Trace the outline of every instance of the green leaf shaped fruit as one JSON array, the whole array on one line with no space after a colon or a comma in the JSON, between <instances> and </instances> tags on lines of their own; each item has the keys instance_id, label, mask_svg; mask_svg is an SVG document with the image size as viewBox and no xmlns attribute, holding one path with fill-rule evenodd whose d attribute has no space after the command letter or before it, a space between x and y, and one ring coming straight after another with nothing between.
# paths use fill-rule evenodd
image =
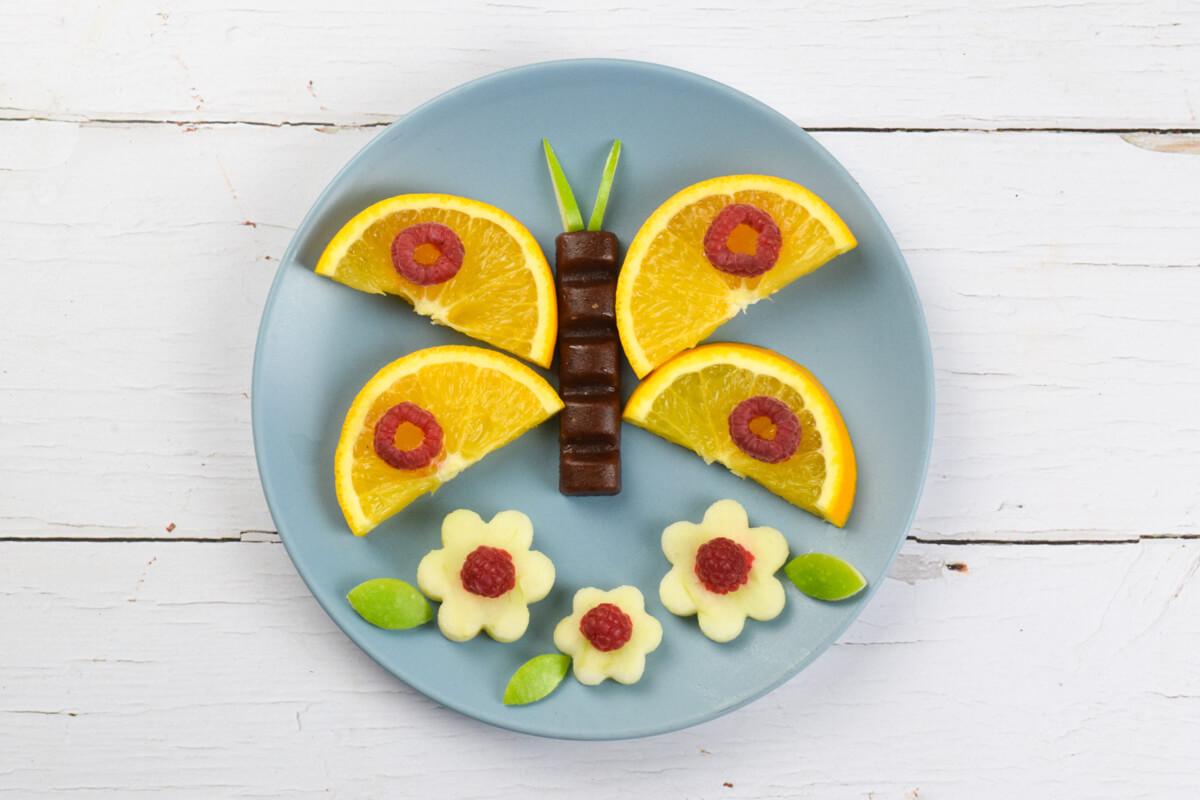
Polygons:
<instances>
[{"instance_id":1,"label":"green leaf shaped fruit","mask_svg":"<svg viewBox=\"0 0 1200 800\"><path fill-rule=\"evenodd\" d=\"M603 220L614 180L615 173L621 150L621 140L615 140L605 163L599 190L587 228L588 231L599 231L603 229Z\"/></svg>"},{"instance_id":2,"label":"green leaf shaped fruit","mask_svg":"<svg viewBox=\"0 0 1200 800\"><path fill-rule=\"evenodd\" d=\"M785 573L801 592L817 599L831 601L846 599L859 593L867 584L863 575L853 566L844 560L830 554L812 553L794 558L784 566Z\"/></svg>"},{"instance_id":3,"label":"green leaf shaped fruit","mask_svg":"<svg viewBox=\"0 0 1200 800\"><path fill-rule=\"evenodd\" d=\"M504 705L523 705L537 701L547 696L560 684L569 669L571 661L570 657L562 654L545 654L529 660L514 673L504 693L503 699Z\"/></svg>"},{"instance_id":4,"label":"green leaf shaped fruit","mask_svg":"<svg viewBox=\"0 0 1200 800\"><path fill-rule=\"evenodd\" d=\"M543 137L543 145L548 167L550 172L557 205L565 232L572 232L584 230L584 225L581 212L565 174L548 140Z\"/></svg>"},{"instance_id":5,"label":"green leaf shaped fruit","mask_svg":"<svg viewBox=\"0 0 1200 800\"><path fill-rule=\"evenodd\" d=\"M432 608L424 596L415 588L402 580L387 578L378 578L361 583L348 593L347 598L357 613L370 623L384 629L399 630L415 627L430 621L433 616Z\"/></svg>"}]
</instances>

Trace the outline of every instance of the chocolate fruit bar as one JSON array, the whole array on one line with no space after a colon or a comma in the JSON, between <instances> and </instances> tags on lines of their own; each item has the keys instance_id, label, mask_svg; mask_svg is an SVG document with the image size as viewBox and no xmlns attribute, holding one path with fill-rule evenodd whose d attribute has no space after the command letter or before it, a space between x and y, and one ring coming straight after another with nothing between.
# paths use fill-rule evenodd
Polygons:
<instances>
[{"instance_id":1,"label":"chocolate fruit bar","mask_svg":"<svg viewBox=\"0 0 1200 800\"><path fill-rule=\"evenodd\" d=\"M614 302L618 268L618 241L613 233L602 231L577 231L560 234L556 240L556 279L559 309L558 353L559 361L559 391L565 406L560 416L560 491L565 495L615 495L621 488L620 451L621 403L619 349Z\"/></svg>"},{"instance_id":2,"label":"chocolate fruit bar","mask_svg":"<svg viewBox=\"0 0 1200 800\"><path fill-rule=\"evenodd\" d=\"M556 278L559 328L557 336L560 394L565 406L560 416L560 492L565 495L615 495L621 491L620 441L621 423L620 361L621 349L615 314L615 295L619 268L617 237L601 229L621 148L620 140L614 141L605 165L594 209L585 230L579 208L566 177L548 140L542 141L558 207L565 232L556 238Z\"/></svg>"}]
</instances>

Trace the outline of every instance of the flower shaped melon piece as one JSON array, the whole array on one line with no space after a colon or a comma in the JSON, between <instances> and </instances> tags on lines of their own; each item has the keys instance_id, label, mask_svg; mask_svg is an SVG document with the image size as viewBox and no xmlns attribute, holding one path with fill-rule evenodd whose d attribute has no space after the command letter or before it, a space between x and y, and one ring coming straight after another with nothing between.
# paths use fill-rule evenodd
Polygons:
<instances>
[{"instance_id":1,"label":"flower shaped melon piece","mask_svg":"<svg viewBox=\"0 0 1200 800\"><path fill-rule=\"evenodd\" d=\"M498 642L511 642L521 637L527 629L530 617L528 604L543 599L549 592L555 580L555 567L545 554L530 550L534 530L529 517L518 511L502 511L486 523L474 511L459 509L444 518L442 529L442 549L429 552L418 565L417 578L420 589L430 598L441 602L437 619L439 628L448 639L459 642L471 639L482 630Z\"/></svg>"},{"instance_id":2,"label":"flower shaped melon piece","mask_svg":"<svg viewBox=\"0 0 1200 800\"><path fill-rule=\"evenodd\" d=\"M656 619L645 612L643 595L636 587L621 586L608 592L590 587L580 589L574 597L572 614L558 624L554 633L554 641L559 650L571 657L575 678L584 685L596 685L609 678L624 684L636 683L644 673L646 654L657 648L662 638L662 626Z\"/></svg>"},{"instance_id":3,"label":"flower shaped melon piece","mask_svg":"<svg viewBox=\"0 0 1200 800\"><path fill-rule=\"evenodd\" d=\"M679 616L697 615L701 631L715 642L729 642L742 632L747 617L762 621L774 619L784 609L785 595L783 585L773 574L783 566L788 554L787 542L779 531L768 527L751 528L744 508L734 500L720 500L710 506L699 526L685 520L672 524L663 531L662 548L672 567L660 584L660 599L668 610Z\"/></svg>"}]
</instances>

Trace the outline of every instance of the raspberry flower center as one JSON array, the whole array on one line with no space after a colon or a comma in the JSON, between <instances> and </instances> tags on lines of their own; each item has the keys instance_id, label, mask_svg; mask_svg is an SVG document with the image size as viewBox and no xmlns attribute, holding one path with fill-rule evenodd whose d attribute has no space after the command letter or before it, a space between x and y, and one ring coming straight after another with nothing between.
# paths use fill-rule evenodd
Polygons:
<instances>
[{"instance_id":1,"label":"raspberry flower center","mask_svg":"<svg viewBox=\"0 0 1200 800\"><path fill-rule=\"evenodd\" d=\"M482 545L471 552L466 558L460 571L460 579L464 588L469 592L476 595L491 598L498 597L515 588L515 568L511 554L500 548Z\"/></svg>"},{"instance_id":2,"label":"raspberry flower center","mask_svg":"<svg viewBox=\"0 0 1200 800\"><path fill-rule=\"evenodd\" d=\"M741 545L726 537L717 537L706 542L697 550L695 572L708 591L723 595L736 590L747 583L754 556Z\"/></svg>"},{"instance_id":3,"label":"raspberry flower center","mask_svg":"<svg viewBox=\"0 0 1200 800\"><path fill-rule=\"evenodd\" d=\"M584 614L580 622L580 630L584 637L599 651L608 652L621 648L631 639L633 626L631 618L617 606L611 603L601 603Z\"/></svg>"}]
</instances>

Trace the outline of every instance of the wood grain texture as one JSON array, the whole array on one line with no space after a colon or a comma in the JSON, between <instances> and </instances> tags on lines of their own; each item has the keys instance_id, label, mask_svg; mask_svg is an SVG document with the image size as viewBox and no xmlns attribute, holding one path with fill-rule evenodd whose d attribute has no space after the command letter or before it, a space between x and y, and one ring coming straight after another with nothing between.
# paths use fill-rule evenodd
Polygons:
<instances>
[{"instance_id":1,"label":"wood grain texture","mask_svg":"<svg viewBox=\"0 0 1200 800\"><path fill-rule=\"evenodd\" d=\"M807 127L993 128L1000 127L1196 129L1200 98L1195 83L1200 59L1200 6L1182 0L1130 3L1108 0L1047 4L1008 0L980 5L972 2L812 2L710 3L689 8L673 3L521 2L355 0L337 4L205 1L186 3L134 2L8 4L0 9L0 116L65 119L236 120L275 124L303 122L354 124L389 122L444 90L491 72L540 60L598 56L646 60L690 70L749 92Z\"/></svg>"},{"instance_id":2,"label":"wood grain texture","mask_svg":"<svg viewBox=\"0 0 1200 800\"><path fill-rule=\"evenodd\" d=\"M335 628L305 589L279 544L83 543L0 543L0 629L6 631L0 713L0 794L17 796L130 796L158 790L171 797L505 797L556 794L585 798L624 796L658 785L681 797L964 798L1007 800L1012 797L1145 798L1189 797L1200 787L1193 745L1200 733L1200 639L1194 621L1200 613L1200 542L1157 541L1138 544L1064 547L908 545L870 607L833 648L785 686L739 711L695 728L644 740L600 743L546 741L485 726L424 699L376 666Z\"/></svg>"},{"instance_id":3,"label":"wood grain texture","mask_svg":"<svg viewBox=\"0 0 1200 800\"><path fill-rule=\"evenodd\" d=\"M642 796L928 800L1048 797L1151 800L1200 797L1200 577L1200 423L1200 226L1200 5L1182 0L970 3L790 2L679 4L361 0L340 3L103 1L0 5L0 590L0 797L439 797ZM392 120L464 81L534 61L595 56L640 59L690 70L756 96L817 135L863 186L894 230L920 291L934 349L938 408L930 476L910 539L867 612L809 669L746 709L689 730L633 742L554 742L491 729L428 701L376 666L333 625L300 581L276 535L255 472L248 399L255 330L279 257L313 199L346 161Z\"/></svg>"},{"instance_id":4,"label":"wood grain texture","mask_svg":"<svg viewBox=\"0 0 1200 800\"><path fill-rule=\"evenodd\" d=\"M915 536L933 540L1127 540L1147 536L1200 534L1194 476L1200 473L1200 354L1200 321L1193 308L1200 291L1200 157L1135 147L1117 135L949 133L826 133L819 136L873 197L905 252L923 301L934 349L938 410L932 466ZM6 291L0 294L0 462L6 474L0 493L0 537L238 538L242 531L272 530L257 481L250 433L248 396L255 332L270 280L295 226L336 169L374 135L373 130L24 122L0 122L1 230Z\"/></svg>"}]
</instances>

